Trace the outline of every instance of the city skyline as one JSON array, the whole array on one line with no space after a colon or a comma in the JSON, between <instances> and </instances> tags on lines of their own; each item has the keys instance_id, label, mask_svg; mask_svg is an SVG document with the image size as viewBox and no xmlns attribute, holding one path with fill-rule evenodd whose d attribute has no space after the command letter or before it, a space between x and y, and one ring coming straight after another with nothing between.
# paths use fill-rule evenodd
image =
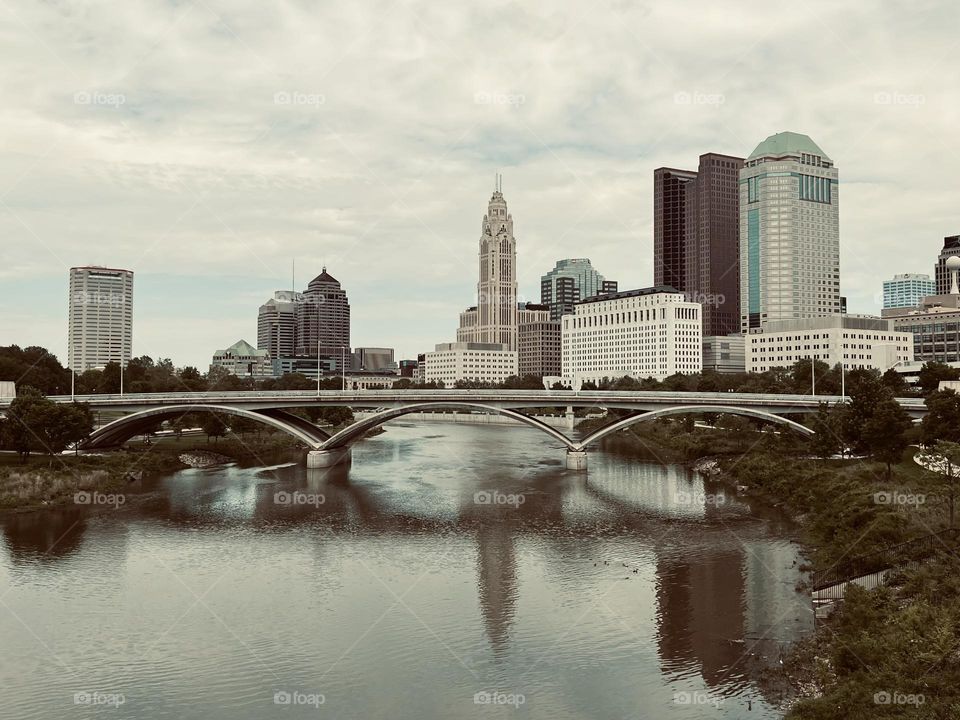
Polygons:
<instances>
[{"instance_id":1,"label":"city skyline","mask_svg":"<svg viewBox=\"0 0 960 720\"><path fill-rule=\"evenodd\" d=\"M396 347L398 358L412 357L451 335L450 315L472 304L477 204L500 171L518 226L518 280L521 299L537 302L539 277L561 257L587 257L627 289L652 285L652 169L685 166L705 151L745 156L766 136L786 129L814 137L843 170L844 207L841 216L842 290L852 312L879 312L881 280L900 272L929 273L943 238L954 234L949 158L956 69L945 63L952 43L948 9L936 16L886 6L870 15L870 36L853 31L865 21L862 11L823 4L784 27L773 8L717 10L706 3L698 15L709 21L676 33L682 18L675 9L610 7L617 19L580 21L588 7L557 14L542 7L450 9L423 7L419 16L401 13L385 28L337 8L300 10L298 22L265 15L259 24L218 7L197 14L143 5L109 21L97 11L64 25L56 7L25 7L4 31L12 80L0 179L4 241L0 256L5 343L45 346L66 362L64 278L70 266L96 264L129 268L138 274L133 352L205 368L212 351L256 334L248 311L288 284L291 258L304 279L326 264L351 292L354 345ZM297 31L314 23L336 24L357 41L351 48L317 48ZM494 18L505 30L503 49L496 57L461 61L486 42L470 30ZM797 64L796 33L807 36L804 64ZM919 251L911 267L901 267L906 242ZM667 53L667 37L699 53ZM77 35L89 36L97 54L73 43ZM908 68L895 60L903 52L917 59ZM438 38L426 16L446 29ZM464 72L446 72L454 60Z\"/></svg>"}]
</instances>

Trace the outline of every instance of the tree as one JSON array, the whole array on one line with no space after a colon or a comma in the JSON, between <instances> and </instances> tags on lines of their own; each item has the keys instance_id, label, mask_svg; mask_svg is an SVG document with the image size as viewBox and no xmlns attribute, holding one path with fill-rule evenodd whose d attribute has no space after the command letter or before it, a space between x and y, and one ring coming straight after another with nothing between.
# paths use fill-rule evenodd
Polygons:
<instances>
[{"instance_id":1,"label":"tree","mask_svg":"<svg viewBox=\"0 0 960 720\"><path fill-rule=\"evenodd\" d=\"M17 452L23 460L32 452L56 454L87 437L92 432L93 419L88 406L74 403L68 404L56 404L34 388L27 386L19 389L18 396L10 404L7 421L3 425L4 434L3 439L4 444Z\"/></svg>"},{"instance_id":2,"label":"tree","mask_svg":"<svg viewBox=\"0 0 960 720\"><path fill-rule=\"evenodd\" d=\"M815 434L810 441L811 449L814 454L822 460L825 460L838 452L842 447L840 436L841 425L840 420L840 410L833 409L826 403L820 403L816 414L812 416L810 423L811 427Z\"/></svg>"},{"instance_id":3,"label":"tree","mask_svg":"<svg viewBox=\"0 0 960 720\"><path fill-rule=\"evenodd\" d=\"M208 412L202 415L200 427L207 436L207 442L212 437L216 439L224 435L227 429L227 425L218 413Z\"/></svg>"},{"instance_id":4,"label":"tree","mask_svg":"<svg viewBox=\"0 0 960 720\"><path fill-rule=\"evenodd\" d=\"M950 367L948 364L935 361L931 361L923 364L918 375L918 384L925 396L939 389L940 380L955 380L960 379L960 369Z\"/></svg>"},{"instance_id":5,"label":"tree","mask_svg":"<svg viewBox=\"0 0 960 720\"><path fill-rule=\"evenodd\" d=\"M949 524L951 528L955 526L955 500L957 476L960 472L960 444L953 442L939 441L932 447L930 451L923 454L923 458L926 462L928 470L935 474L937 484L946 486L947 491L949 514Z\"/></svg>"},{"instance_id":6,"label":"tree","mask_svg":"<svg viewBox=\"0 0 960 720\"><path fill-rule=\"evenodd\" d=\"M921 424L921 435L922 441L925 445L934 443L939 440L944 440L952 442L960 442L960 396L955 391L949 389L941 391L934 391L926 397L925 401L928 411Z\"/></svg>"},{"instance_id":7,"label":"tree","mask_svg":"<svg viewBox=\"0 0 960 720\"><path fill-rule=\"evenodd\" d=\"M890 368L883 374L882 379L883 383L891 390L895 397L904 397L911 394L911 389L901 373L897 372L895 368Z\"/></svg>"},{"instance_id":8,"label":"tree","mask_svg":"<svg viewBox=\"0 0 960 720\"><path fill-rule=\"evenodd\" d=\"M885 463L887 468L887 480L891 478L892 464L900 462L904 451L909 444L905 434L911 425L910 417L892 395L884 398L873 408L864 425L861 436L863 445L875 459Z\"/></svg>"}]
</instances>

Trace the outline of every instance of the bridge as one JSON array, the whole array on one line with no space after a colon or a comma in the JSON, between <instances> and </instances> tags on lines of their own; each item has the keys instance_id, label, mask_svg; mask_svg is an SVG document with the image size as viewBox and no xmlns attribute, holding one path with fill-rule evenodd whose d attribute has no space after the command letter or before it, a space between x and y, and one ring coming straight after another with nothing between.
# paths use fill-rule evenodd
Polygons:
<instances>
[{"instance_id":1,"label":"bridge","mask_svg":"<svg viewBox=\"0 0 960 720\"><path fill-rule=\"evenodd\" d=\"M637 423L675 415L703 413L736 414L782 425L805 435L813 435L813 431L787 416L814 413L822 402L832 406L845 400L839 396L785 395L737 393L694 393L655 391L638 392L546 390L409 390L315 391L248 391L118 394L50 397L57 402L84 402L95 410L129 413L99 428L80 445L81 450L93 450L116 447L130 438L187 413L212 412L243 417L260 422L292 435L308 447L307 467L328 467L349 458L351 445L377 426L410 413L437 411L476 411L499 414L541 430L566 448L568 469L586 469L586 449L609 435ZM544 407L622 409L630 412L576 440L521 410ZM290 411L297 408L334 407L373 408L376 412L333 434ZM921 398L902 398L897 400L912 417L922 417L927 408ZM0 413L9 408L10 398L0 400Z\"/></svg>"}]
</instances>

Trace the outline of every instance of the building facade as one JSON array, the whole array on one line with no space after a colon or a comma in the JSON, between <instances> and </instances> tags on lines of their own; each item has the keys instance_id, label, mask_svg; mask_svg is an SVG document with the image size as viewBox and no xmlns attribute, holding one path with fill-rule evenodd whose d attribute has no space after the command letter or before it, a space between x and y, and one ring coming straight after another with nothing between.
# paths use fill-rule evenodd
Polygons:
<instances>
[{"instance_id":1,"label":"building facade","mask_svg":"<svg viewBox=\"0 0 960 720\"><path fill-rule=\"evenodd\" d=\"M267 351L255 348L244 340L240 340L228 348L216 351L213 356L210 368L223 368L233 375L244 378L261 379L273 377L273 367Z\"/></svg>"},{"instance_id":2,"label":"building facade","mask_svg":"<svg viewBox=\"0 0 960 720\"><path fill-rule=\"evenodd\" d=\"M594 269L590 260L586 258L571 258L557 261L553 269L541 277L541 304L550 307L551 319L558 320L562 315L572 313L574 304L581 300L598 295L617 292L618 286L616 281L606 280L599 272Z\"/></svg>"},{"instance_id":3,"label":"building facade","mask_svg":"<svg viewBox=\"0 0 960 720\"><path fill-rule=\"evenodd\" d=\"M883 316L891 321L896 330L912 334L913 340L914 360L918 363L933 361L948 363L960 361L960 296L948 294L924 297L919 306L910 308L896 308L883 311Z\"/></svg>"},{"instance_id":4,"label":"building facade","mask_svg":"<svg viewBox=\"0 0 960 720\"><path fill-rule=\"evenodd\" d=\"M299 302L295 304L296 333L296 355L338 355L345 349L345 353L350 354L350 306L348 298L339 281L327 273L325 266L321 274L310 281Z\"/></svg>"},{"instance_id":5,"label":"building facade","mask_svg":"<svg viewBox=\"0 0 960 720\"><path fill-rule=\"evenodd\" d=\"M459 380L464 380L496 384L518 374L518 363L517 350L506 350L503 343L481 343L456 342L437 344L434 352L424 353L424 382L439 381L450 387Z\"/></svg>"},{"instance_id":6,"label":"building facade","mask_svg":"<svg viewBox=\"0 0 960 720\"><path fill-rule=\"evenodd\" d=\"M133 273L129 270L92 266L72 267L69 272L68 349L67 365L72 371L79 374L89 369L102 368L112 361L125 368L131 358L132 346Z\"/></svg>"},{"instance_id":7,"label":"building facade","mask_svg":"<svg viewBox=\"0 0 960 720\"><path fill-rule=\"evenodd\" d=\"M257 348L268 352L271 357L290 356L294 355L296 348L297 327L296 308L303 298L302 293L288 290L275 291L274 297L259 307L258 315Z\"/></svg>"},{"instance_id":8,"label":"building facade","mask_svg":"<svg viewBox=\"0 0 960 720\"><path fill-rule=\"evenodd\" d=\"M947 295L951 290L951 276L949 271L946 266L946 262L949 257L960 256L960 235L948 236L944 238L943 247L938 257L935 267L935 274L936 290L928 294Z\"/></svg>"},{"instance_id":9,"label":"building facade","mask_svg":"<svg viewBox=\"0 0 960 720\"><path fill-rule=\"evenodd\" d=\"M696 172L664 167L654 170L654 285L671 287L677 290L683 290L686 280L686 186L696 179Z\"/></svg>"},{"instance_id":10,"label":"building facade","mask_svg":"<svg viewBox=\"0 0 960 720\"><path fill-rule=\"evenodd\" d=\"M857 315L833 315L824 317L765 322L761 328L752 328L746 336L746 367L748 372L764 372L773 368L791 366L798 360L811 358L825 362L832 367L841 363L846 370L861 368L878 370L882 373L902 363L909 363L914 359L913 338L910 333L898 330L890 319Z\"/></svg>"},{"instance_id":11,"label":"building facade","mask_svg":"<svg viewBox=\"0 0 960 720\"><path fill-rule=\"evenodd\" d=\"M513 220L499 186L494 192L488 204L487 214L483 217L479 250L479 279L477 287L477 305L461 313L460 324L457 333L457 343L503 344L507 350L516 351L518 319L517 313L516 246L513 228Z\"/></svg>"},{"instance_id":12,"label":"building facade","mask_svg":"<svg viewBox=\"0 0 960 720\"><path fill-rule=\"evenodd\" d=\"M748 157L740 174L740 311L742 331L760 327L764 321L794 320L840 313L839 254L839 210L838 171L832 161L808 136L791 132L783 132L766 138Z\"/></svg>"},{"instance_id":13,"label":"building facade","mask_svg":"<svg viewBox=\"0 0 960 720\"><path fill-rule=\"evenodd\" d=\"M745 338L741 333L721 336L705 336L702 341L703 355L702 365L703 371L711 370L720 373L742 373L746 371L745 347Z\"/></svg>"},{"instance_id":14,"label":"building facade","mask_svg":"<svg viewBox=\"0 0 960 720\"><path fill-rule=\"evenodd\" d=\"M519 310L518 343L518 374L522 377L532 374L539 377L550 376L559 376L561 372L561 342L560 321L551 319L551 308L547 305L536 305L528 303Z\"/></svg>"},{"instance_id":15,"label":"building facade","mask_svg":"<svg viewBox=\"0 0 960 720\"><path fill-rule=\"evenodd\" d=\"M376 372L374 371L381 371L392 370L396 368L396 364L394 360L394 348L387 348L362 347L354 349L353 358L353 366L356 370Z\"/></svg>"},{"instance_id":16,"label":"building facade","mask_svg":"<svg viewBox=\"0 0 960 720\"><path fill-rule=\"evenodd\" d=\"M892 279L883 282L883 309L916 307L920 305L924 297L936 294L936 282L927 274L897 274Z\"/></svg>"},{"instance_id":17,"label":"building facade","mask_svg":"<svg viewBox=\"0 0 960 720\"><path fill-rule=\"evenodd\" d=\"M702 321L700 304L686 301L683 295L671 287L654 287L583 300L575 306L575 314L562 317L562 375L566 383L596 382L627 376L638 378L652 377L661 379L677 373L693 374L702 370Z\"/></svg>"}]
</instances>

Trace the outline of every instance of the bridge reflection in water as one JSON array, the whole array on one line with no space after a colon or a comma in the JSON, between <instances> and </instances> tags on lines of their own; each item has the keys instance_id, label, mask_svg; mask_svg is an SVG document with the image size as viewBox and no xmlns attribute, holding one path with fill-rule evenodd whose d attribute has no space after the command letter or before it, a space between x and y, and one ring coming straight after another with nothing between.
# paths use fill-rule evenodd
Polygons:
<instances>
[{"instance_id":1,"label":"bridge reflection in water","mask_svg":"<svg viewBox=\"0 0 960 720\"><path fill-rule=\"evenodd\" d=\"M442 566L445 553L460 554L463 540L470 538L475 546L476 599L487 637L487 649L456 650L473 672L481 673L512 653L526 652L517 614L522 595L528 614L555 615L558 596L578 615L607 617L613 630L628 633L653 624L655 645L663 675L687 683L694 668L707 687L723 691L749 684L760 662L775 662L780 647L808 629L806 600L790 591L798 578L795 547L770 537L777 521L758 516L747 504L681 467L643 464L604 455L590 479L543 463L526 472L496 466L479 475L470 461L435 480L404 468L425 443L414 434L450 434L450 428L421 426L401 437L382 437L360 446L351 479L345 466L316 471L293 465L266 471L238 468L181 472L161 482L147 498L118 513L92 515L75 508L8 517L2 523L12 582L88 552L111 558L106 570L123 576L131 529L151 524L189 531L196 537L213 537L229 528L260 528L274 536L302 536L328 564L333 550L351 538L369 536L401 548L414 539L426 566ZM495 486L498 492L524 494L525 502L515 507L493 507L475 503L476 491ZM323 494L323 504L277 504L278 490ZM524 663L549 665L560 660L534 653ZM86 535L93 534L94 547L86 547ZM597 591L576 592L594 583Z\"/></svg>"}]
</instances>

